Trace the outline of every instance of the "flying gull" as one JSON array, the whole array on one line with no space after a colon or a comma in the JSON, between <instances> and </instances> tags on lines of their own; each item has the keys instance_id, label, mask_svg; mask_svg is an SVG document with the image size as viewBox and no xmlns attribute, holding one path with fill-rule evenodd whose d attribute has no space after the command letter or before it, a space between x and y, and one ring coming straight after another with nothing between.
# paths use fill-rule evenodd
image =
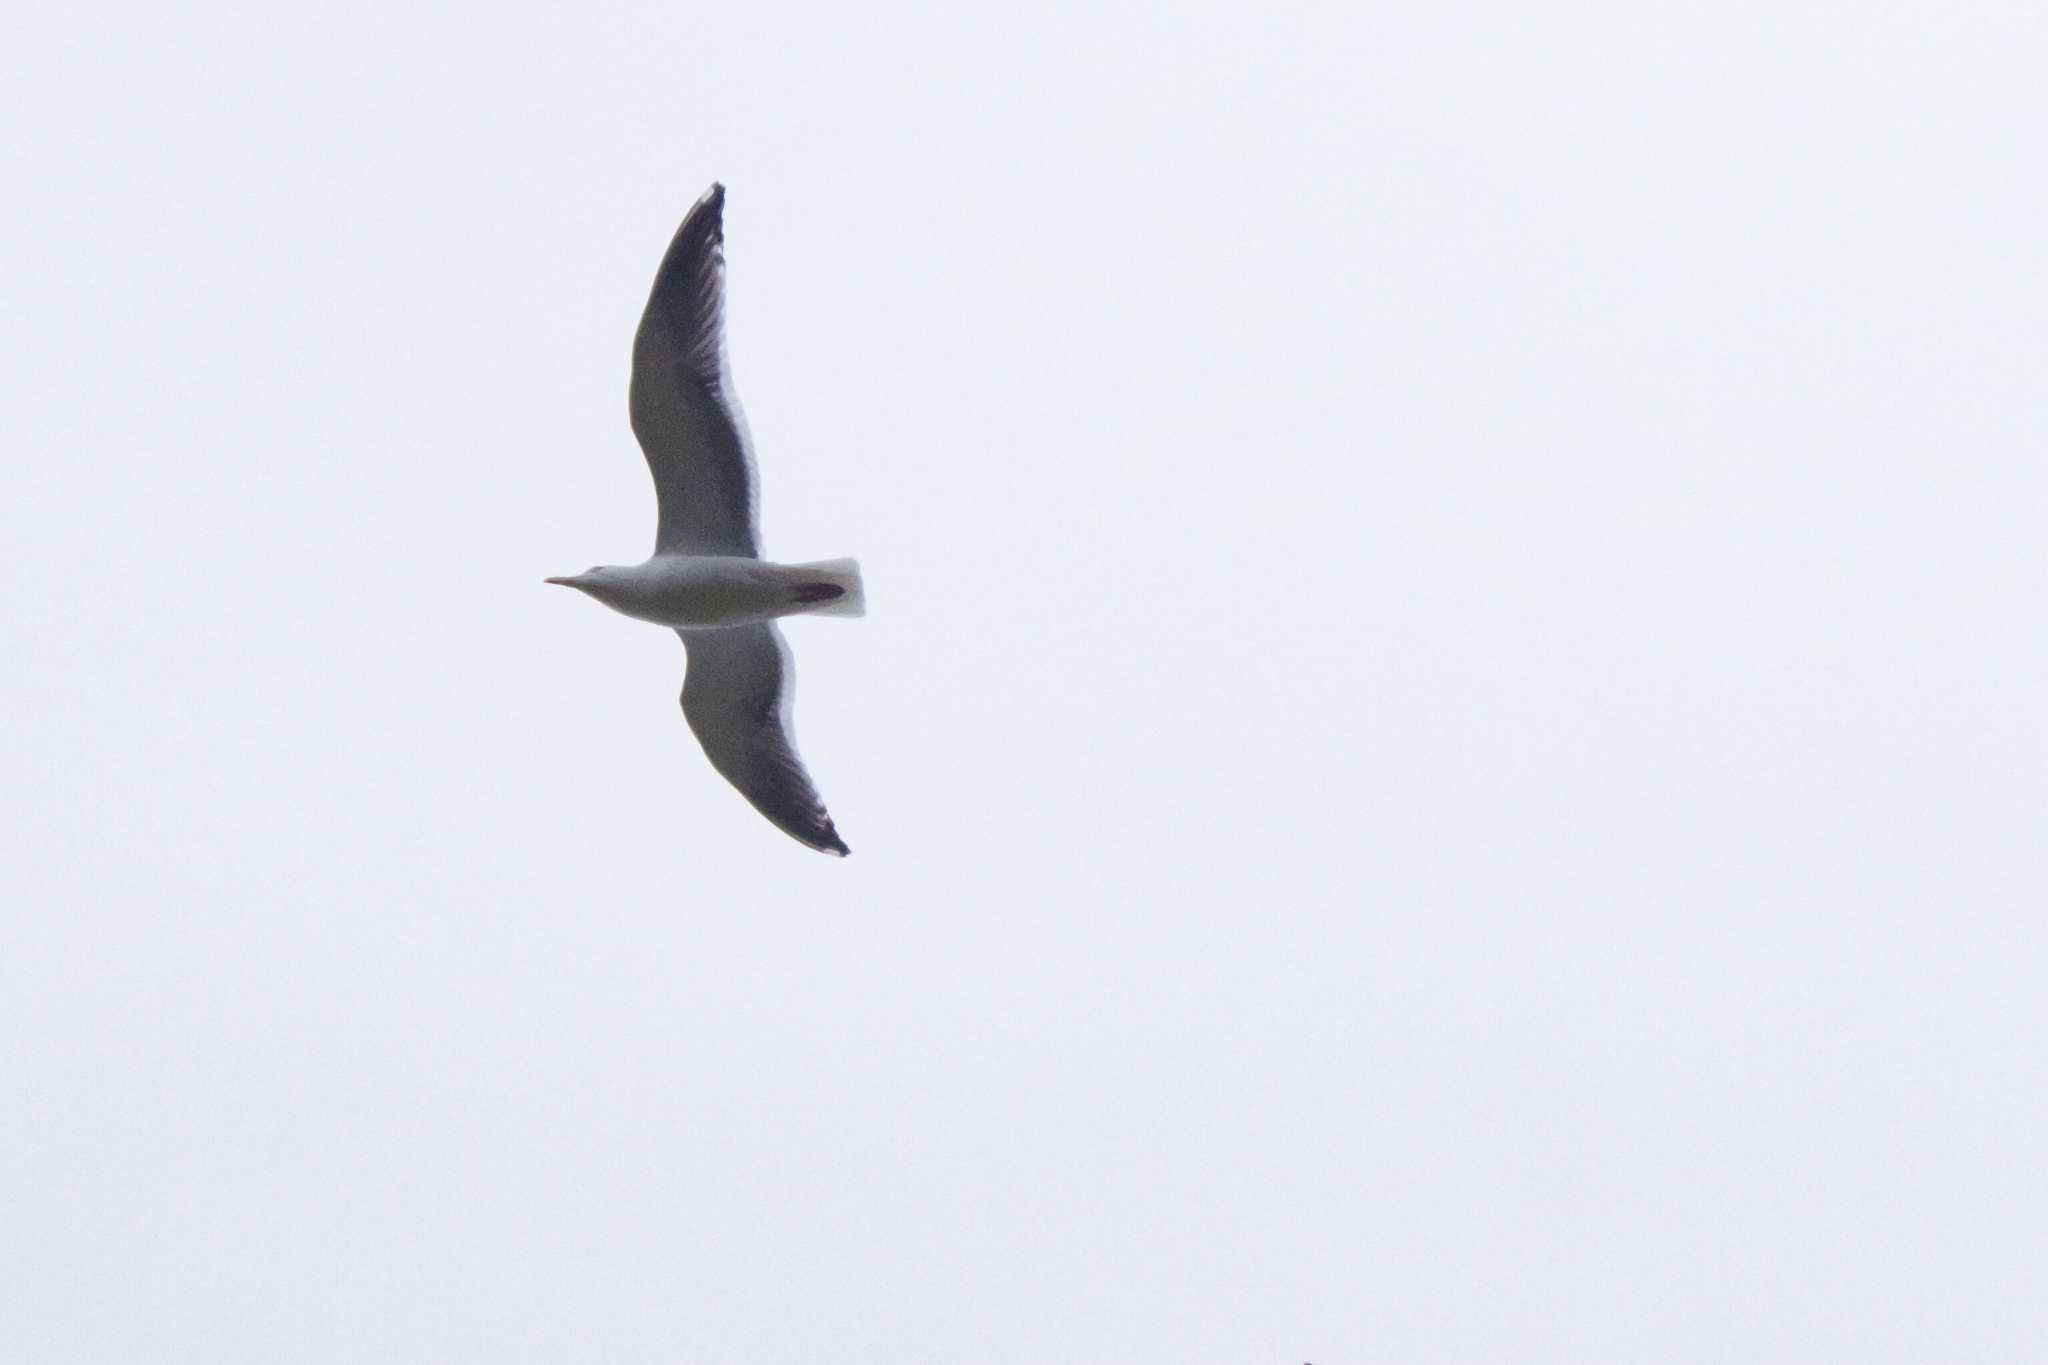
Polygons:
<instances>
[{"instance_id":1,"label":"flying gull","mask_svg":"<svg viewBox=\"0 0 2048 1365\"><path fill-rule=\"evenodd\" d=\"M858 564L852 558L786 565L760 559L753 462L723 348L723 186L715 183L684 218L658 270L634 343L629 405L631 424L652 472L659 507L655 552L637 566L596 566L587 573L544 580L576 588L620 613L677 630L687 652L681 710L712 764L770 822L811 848L842 857L848 853L797 754L791 729L792 664L775 618L798 614L863 616L864 598Z\"/></svg>"}]
</instances>

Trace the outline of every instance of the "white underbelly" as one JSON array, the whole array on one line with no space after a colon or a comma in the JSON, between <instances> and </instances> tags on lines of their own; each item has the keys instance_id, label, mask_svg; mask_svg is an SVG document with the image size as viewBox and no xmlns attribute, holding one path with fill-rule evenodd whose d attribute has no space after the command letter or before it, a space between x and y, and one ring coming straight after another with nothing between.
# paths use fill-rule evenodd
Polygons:
<instances>
[{"instance_id":1,"label":"white underbelly","mask_svg":"<svg viewBox=\"0 0 2048 1365\"><path fill-rule=\"evenodd\" d=\"M679 628L731 626L774 619L800 609L793 596L792 574L783 566L747 559L701 557L680 558L642 567L651 571L629 605L621 606L627 613L659 624Z\"/></svg>"}]
</instances>

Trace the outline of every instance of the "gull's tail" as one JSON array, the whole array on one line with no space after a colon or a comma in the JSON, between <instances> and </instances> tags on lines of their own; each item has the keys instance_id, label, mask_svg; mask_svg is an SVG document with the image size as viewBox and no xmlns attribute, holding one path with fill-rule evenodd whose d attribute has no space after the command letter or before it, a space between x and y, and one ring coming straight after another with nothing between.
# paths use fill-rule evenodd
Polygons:
<instances>
[{"instance_id":1,"label":"gull's tail","mask_svg":"<svg viewBox=\"0 0 2048 1365\"><path fill-rule=\"evenodd\" d=\"M865 615L865 598L858 561L851 557L832 560L786 566L794 582L793 590L799 613L859 617Z\"/></svg>"}]
</instances>

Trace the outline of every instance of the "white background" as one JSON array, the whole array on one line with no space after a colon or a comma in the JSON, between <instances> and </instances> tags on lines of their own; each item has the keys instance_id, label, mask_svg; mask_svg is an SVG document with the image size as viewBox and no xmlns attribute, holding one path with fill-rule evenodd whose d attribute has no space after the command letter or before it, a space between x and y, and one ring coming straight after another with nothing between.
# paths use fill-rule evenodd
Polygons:
<instances>
[{"instance_id":1,"label":"white background","mask_svg":"<svg viewBox=\"0 0 2048 1365\"><path fill-rule=\"evenodd\" d=\"M2048 1073L2042 544L2048 24L2032 3L970 6L860 5L38 7L12 24L1 94L5 903L0 959L0 1335L21 1362L1351 1362L2030 1361L2048 1356ZM855 856L819 858L770 828L710 771L677 714L678 642L539 581L647 552L654 504L624 413L630 330L675 222L714 177L727 181L731 354L762 462L765 544L778 558L862 557L872 615L793 624L803 748Z\"/></svg>"}]
</instances>

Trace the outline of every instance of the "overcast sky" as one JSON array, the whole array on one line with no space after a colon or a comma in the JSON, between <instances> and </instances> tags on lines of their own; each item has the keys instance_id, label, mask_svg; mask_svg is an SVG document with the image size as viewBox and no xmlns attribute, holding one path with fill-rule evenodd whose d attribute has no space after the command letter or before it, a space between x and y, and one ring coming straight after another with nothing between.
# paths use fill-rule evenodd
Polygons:
<instances>
[{"instance_id":1,"label":"overcast sky","mask_svg":"<svg viewBox=\"0 0 2048 1365\"><path fill-rule=\"evenodd\" d=\"M2020 1361L2048 1357L2048 1009L2048 648L2042 632L2048 23L2038 5L1946 0L1882 4L921 5L35 7L15 20L0 98L3 442L0 1336L22 1362L905 1363ZM655 509L625 411L630 334L669 234L712 179L726 181L731 359L758 449L767 552L863 560L871 615L793 623L801 746L855 856L820 858L771 828L710 770L679 716L677 640L539 581L647 553Z\"/></svg>"}]
</instances>

